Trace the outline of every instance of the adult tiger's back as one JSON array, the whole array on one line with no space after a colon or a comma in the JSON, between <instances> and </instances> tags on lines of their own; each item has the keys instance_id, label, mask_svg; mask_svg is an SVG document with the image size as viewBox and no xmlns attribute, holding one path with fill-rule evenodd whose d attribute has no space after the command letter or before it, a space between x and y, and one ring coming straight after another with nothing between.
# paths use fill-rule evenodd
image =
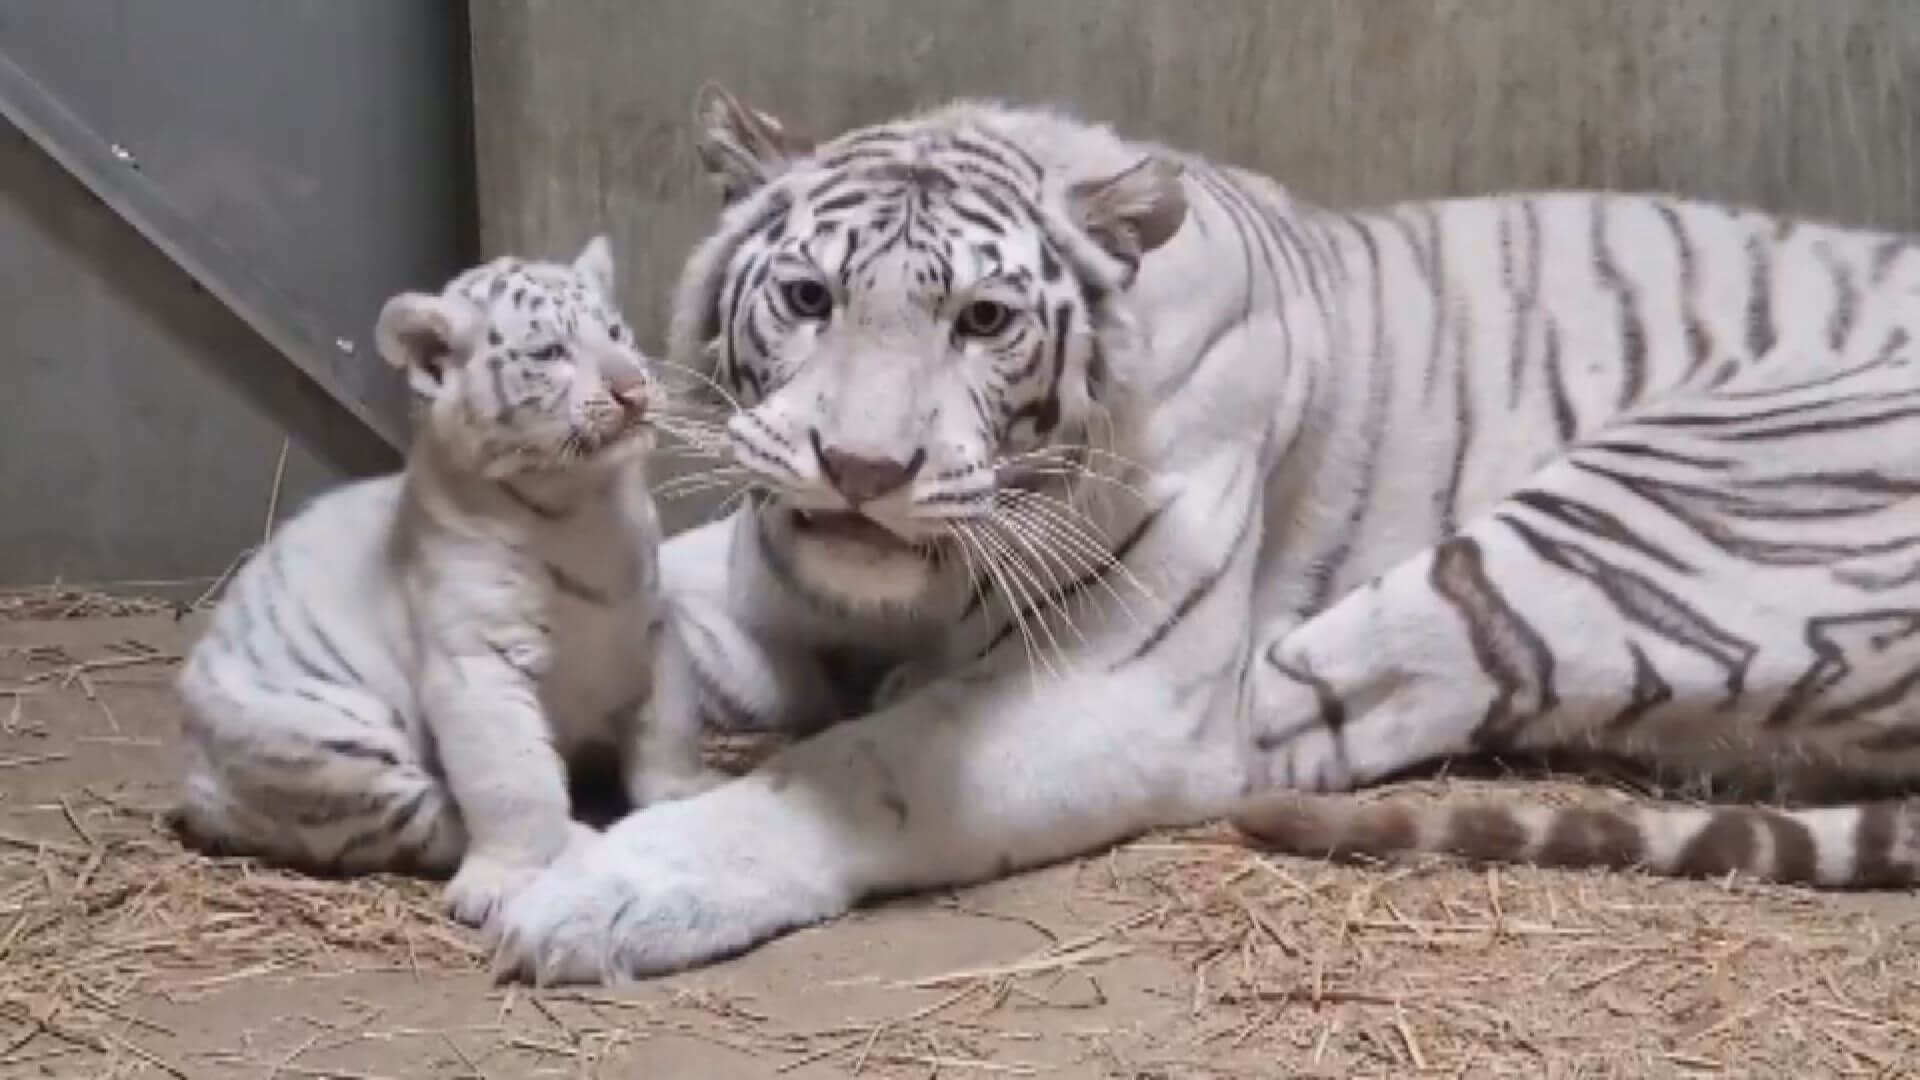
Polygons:
<instances>
[{"instance_id":1,"label":"adult tiger's back","mask_svg":"<svg viewBox=\"0 0 1920 1080\"><path fill-rule=\"evenodd\" d=\"M1342 318L1349 340L1374 360L1347 484L1335 487L1355 523L1325 536L1334 560L1317 564L1331 609L1269 647L1255 683L1279 699L1315 697L1315 721L1265 727L1260 737L1283 749L1267 774L1281 784L1343 790L1440 756L1480 752L1594 753L1639 762L1672 792L1786 805L1580 808L1264 796L1236 816L1243 830L1288 850L1329 855L1431 850L1548 864L1634 866L1685 876L1733 873L1835 886L1908 884L1920 868L1920 809L1898 797L1920 778L1920 311L1920 264L1908 239L1659 196L1556 194L1445 201L1340 220L1379 283L1372 301ZM1392 535L1432 537L1438 546L1401 563Z\"/></svg>"}]
</instances>

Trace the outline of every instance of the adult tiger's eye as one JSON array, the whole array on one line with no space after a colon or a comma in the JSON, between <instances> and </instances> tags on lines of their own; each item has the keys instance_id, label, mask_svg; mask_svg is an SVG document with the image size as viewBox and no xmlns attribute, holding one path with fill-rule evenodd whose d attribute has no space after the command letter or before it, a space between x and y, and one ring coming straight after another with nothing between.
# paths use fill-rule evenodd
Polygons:
<instances>
[{"instance_id":1,"label":"adult tiger's eye","mask_svg":"<svg viewBox=\"0 0 1920 1080\"><path fill-rule=\"evenodd\" d=\"M992 300L975 300L963 309L956 323L956 329L961 335L969 337L991 337L1003 331L1012 318L1012 310L1006 305Z\"/></svg>"},{"instance_id":2,"label":"adult tiger's eye","mask_svg":"<svg viewBox=\"0 0 1920 1080\"><path fill-rule=\"evenodd\" d=\"M824 318L832 309L832 296L822 283L808 278L782 283L780 290L784 301L797 317L812 319Z\"/></svg>"}]
</instances>

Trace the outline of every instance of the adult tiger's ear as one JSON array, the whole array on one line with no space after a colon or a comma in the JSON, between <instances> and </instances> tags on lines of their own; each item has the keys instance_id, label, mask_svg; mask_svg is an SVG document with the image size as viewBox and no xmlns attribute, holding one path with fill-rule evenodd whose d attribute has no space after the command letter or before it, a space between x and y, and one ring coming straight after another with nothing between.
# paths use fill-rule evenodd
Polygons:
<instances>
[{"instance_id":1,"label":"adult tiger's ear","mask_svg":"<svg viewBox=\"0 0 1920 1080\"><path fill-rule=\"evenodd\" d=\"M705 170L720 190L724 201L730 204L758 189L796 158L806 155L814 148L812 140L789 132L776 117L745 104L716 82L706 82L699 88L694 103L695 145Z\"/></svg>"},{"instance_id":2,"label":"adult tiger's ear","mask_svg":"<svg viewBox=\"0 0 1920 1080\"><path fill-rule=\"evenodd\" d=\"M404 292L389 299L383 306L376 322L375 338L378 351L388 363L407 372L410 387L417 395L436 396L449 371L463 362L471 352L484 316L464 300L417 292Z\"/></svg>"},{"instance_id":3,"label":"adult tiger's ear","mask_svg":"<svg viewBox=\"0 0 1920 1080\"><path fill-rule=\"evenodd\" d=\"M1127 267L1129 280L1143 257L1169 241L1183 224L1188 208L1179 163L1151 154L1116 175L1073 183L1066 192L1070 217L1101 249Z\"/></svg>"}]
</instances>

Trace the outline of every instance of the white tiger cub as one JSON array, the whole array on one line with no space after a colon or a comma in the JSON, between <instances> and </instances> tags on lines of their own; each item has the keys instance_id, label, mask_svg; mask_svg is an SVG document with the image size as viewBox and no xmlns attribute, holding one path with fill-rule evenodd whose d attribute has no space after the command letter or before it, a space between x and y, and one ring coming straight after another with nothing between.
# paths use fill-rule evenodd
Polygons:
<instances>
[{"instance_id":1,"label":"white tiger cub","mask_svg":"<svg viewBox=\"0 0 1920 1080\"><path fill-rule=\"evenodd\" d=\"M544 981L621 979L709 961L878 895L969 882L1088 851L1144 829L1232 817L1252 834L1295 852L1441 850L1501 859L1869 887L1920 883L1920 767L1920 251L1910 239L1667 197L1592 193L1513 195L1340 212L1301 201L1267 178L1041 109L958 102L814 142L713 89L700 98L697 146L732 204L685 265L668 359L712 364L739 409L729 425L736 467L757 494L732 520L673 538L661 553L666 589L702 593L708 634L687 639L712 692L740 696L740 670L754 670L754 710L817 684L790 661L811 648L906 664L877 704L786 749L754 774L628 817L515 896L500 916L500 970ZM1618 812L1366 804L1343 794L1449 756L1589 751L1627 757L1659 780L1708 781L1746 806L1643 804Z\"/></svg>"},{"instance_id":2,"label":"white tiger cub","mask_svg":"<svg viewBox=\"0 0 1920 1080\"><path fill-rule=\"evenodd\" d=\"M656 653L673 648L656 589L658 526L643 467L653 431L648 367L614 301L612 258L605 237L594 237L570 265L501 257L458 274L439 295L405 292L384 304L375 331L381 355L404 371L415 402L415 439L403 473L353 483L315 499L239 571L177 681L185 703L186 777L174 819L191 842L227 853L256 854L296 866L349 873L389 869L453 875L444 897L455 918L477 925L550 859L594 832L571 818L565 759L608 745L620 754L629 797L637 804L687 795L707 785L692 711L649 708Z\"/></svg>"}]
</instances>

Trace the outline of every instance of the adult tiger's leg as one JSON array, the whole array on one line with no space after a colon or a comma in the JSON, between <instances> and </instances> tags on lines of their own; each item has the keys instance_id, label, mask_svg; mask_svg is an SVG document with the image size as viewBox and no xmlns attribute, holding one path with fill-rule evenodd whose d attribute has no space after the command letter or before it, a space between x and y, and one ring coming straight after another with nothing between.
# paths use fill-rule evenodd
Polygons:
<instances>
[{"instance_id":1,"label":"adult tiger's leg","mask_svg":"<svg viewBox=\"0 0 1920 1080\"><path fill-rule=\"evenodd\" d=\"M1252 571L1259 544L1257 466L1230 458L1185 476L1135 552L1145 564L1179 569L1189 600L1155 626L1129 621L1082 627L1090 644L1038 670L1012 662L949 675L784 750L756 772L691 798L652 806L618 822L590 849L559 861L504 910L498 959L501 971L543 982L614 981L709 962L791 928L829 918L872 896L974 881L1085 852L1151 827L1216 819L1234 805L1244 778L1243 746L1235 722ZM1245 526L1222 531L1221 517Z\"/></svg>"}]
</instances>

